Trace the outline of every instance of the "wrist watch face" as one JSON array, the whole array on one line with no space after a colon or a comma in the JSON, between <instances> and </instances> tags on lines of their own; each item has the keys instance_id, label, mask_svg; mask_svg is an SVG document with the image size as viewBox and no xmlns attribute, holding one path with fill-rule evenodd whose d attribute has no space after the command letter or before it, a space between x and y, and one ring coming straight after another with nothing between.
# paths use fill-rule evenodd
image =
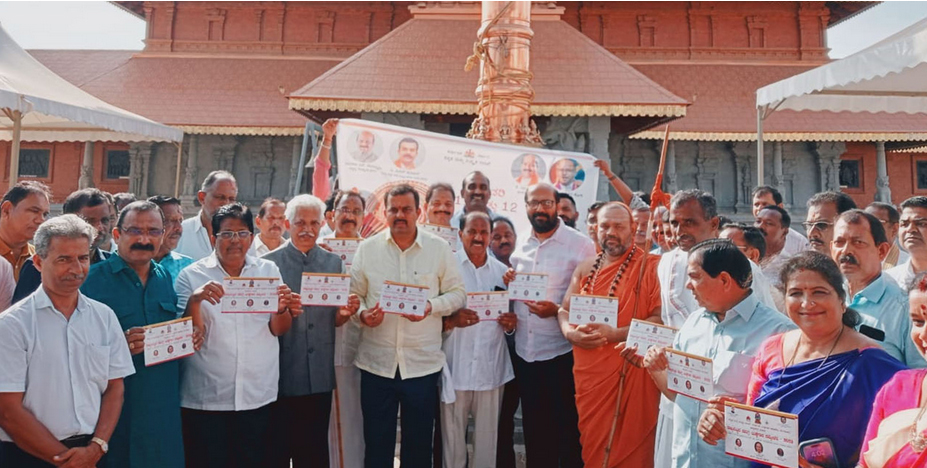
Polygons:
<instances>
[{"instance_id":1,"label":"wrist watch face","mask_svg":"<svg viewBox=\"0 0 927 468\"><path fill-rule=\"evenodd\" d=\"M93 437L92 442L98 444L101 448L104 453L104 454L108 453L108 443L105 441L99 438L94 438Z\"/></svg>"}]
</instances>

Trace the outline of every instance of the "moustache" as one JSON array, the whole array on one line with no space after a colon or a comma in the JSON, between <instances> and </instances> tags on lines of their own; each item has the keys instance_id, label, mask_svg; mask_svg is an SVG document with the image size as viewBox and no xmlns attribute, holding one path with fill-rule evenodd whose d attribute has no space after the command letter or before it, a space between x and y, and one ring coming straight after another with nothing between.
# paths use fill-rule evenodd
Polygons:
<instances>
[{"instance_id":1,"label":"moustache","mask_svg":"<svg viewBox=\"0 0 927 468\"><path fill-rule=\"evenodd\" d=\"M155 247L151 244L147 244L135 243L130 246L130 250L136 250L153 252Z\"/></svg>"},{"instance_id":2,"label":"moustache","mask_svg":"<svg viewBox=\"0 0 927 468\"><path fill-rule=\"evenodd\" d=\"M61 276L61 281L81 281L81 282L85 279L85 275L81 274L76 274L72 275L66 275L62 277Z\"/></svg>"},{"instance_id":3,"label":"moustache","mask_svg":"<svg viewBox=\"0 0 927 468\"><path fill-rule=\"evenodd\" d=\"M842 264L854 265L858 266L859 264L858 259L857 259L851 254L846 254L839 257L839 263Z\"/></svg>"},{"instance_id":4,"label":"moustache","mask_svg":"<svg viewBox=\"0 0 927 468\"><path fill-rule=\"evenodd\" d=\"M453 213L448 211L436 211L435 214L443 214L451 216L453 215Z\"/></svg>"},{"instance_id":5,"label":"moustache","mask_svg":"<svg viewBox=\"0 0 927 468\"><path fill-rule=\"evenodd\" d=\"M343 225L352 224L356 226L356 221L355 221L352 219L344 219L341 221L341 225Z\"/></svg>"},{"instance_id":6,"label":"moustache","mask_svg":"<svg viewBox=\"0 0 927 468\"><path fill-rule=\"evenodd\" d=\"M511 247L512 245L511 243L507 242L502 242L504 243L500 243L499 246L500 248L504 248Z\"/></svg>"}]
</instances>

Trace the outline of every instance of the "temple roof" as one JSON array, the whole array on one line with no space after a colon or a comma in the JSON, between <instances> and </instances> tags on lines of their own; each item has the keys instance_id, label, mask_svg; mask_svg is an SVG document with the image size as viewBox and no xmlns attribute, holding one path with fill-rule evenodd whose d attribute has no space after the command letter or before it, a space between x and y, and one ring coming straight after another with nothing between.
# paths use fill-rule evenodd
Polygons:
<instances>
[{"instance_id":1,"label":"temple roof","mask_svg":"<svg viewBox=\"0 0 927 468\"><path fill-rule=\"evenodd\" d=\"M472 52L480 21L467 19L430 19L414 18L288 96L290 108L298 111L377 112L401 112L435 114L477 114L475 89L480 75L478 69L464 72L464 65ZM531 55L532 85L536 94L531 114L549 116L619 116L642 117L650 123L684 115L687 102L658 85L562 20L532 22L533 36Z\"/></svg>"},{"instance_id":2,"label":"temple roof","mask_svg":"<svg viewBox=\"0 0 927 468\"><path fill-rule=\"evenodd\" d=\"M730 64L648 64L635 65L641 72L691 103L686 116L672 123L670 138L676 140L734 141L751 141L756 139L756 89L814 67L809 66ZM927 141L927 115L872 113L789 111L777 111L764 120L764 140L775 141ZM634 134L632 138L663 138L663 131L647 131Z\"/></svg>"},{"instance_id":3,"label":"temple roof","mask_svg":"<svg viewBox=\"0 0 927 468\"><path fill-rule=\"evenodd\" d=\"M287 110L286 94L337 64L337 60L294 58L265 59L261 58L158 57L136 56L129 51L45 50L31 50L31 54L57 74L104 101L159 122L178 127L191 134L284 135L301 134L306 119Z\"/></svg>"}]
</instances>

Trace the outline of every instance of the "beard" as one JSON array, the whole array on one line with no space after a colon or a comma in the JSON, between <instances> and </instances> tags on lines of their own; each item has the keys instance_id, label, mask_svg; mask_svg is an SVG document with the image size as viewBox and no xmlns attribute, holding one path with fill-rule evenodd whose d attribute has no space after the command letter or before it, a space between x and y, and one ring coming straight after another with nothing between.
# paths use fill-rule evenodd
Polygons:
<instances>
[{"instance_id":1,"label":"beard","mask_svg":"<svg viewBox=\"0 0 927 468\"><path fill-rule=\"evenodd\" d=\"M576 220L563 216L560 217L564 224L571 228L575 229L576 227Z\"/></svg>"},{"instance_id":2,"label":"beard","mask_svg":"<svg viewBox=\"0 0 927 468\"><path fill-rule=\"evenodd\" d=\"M553 230L557 227L559 219L557 216L552 216L542 213L535 213L529 219L530 223L535 232L544 234Z\"/></svg>"},{"instance_id":3,"label":"beard","mask_svg":"<svg viewBox=\"0 0 927 468\"><path fill-rule=\"evenodd\" d=\"M620 239L614 238L607 238L603 241L599 243L603 251L610 257L616 258L625 254L631 246L631 242L625 242ZM611 240L616 242L610 244Z\"/></svg>"}]
</instances>

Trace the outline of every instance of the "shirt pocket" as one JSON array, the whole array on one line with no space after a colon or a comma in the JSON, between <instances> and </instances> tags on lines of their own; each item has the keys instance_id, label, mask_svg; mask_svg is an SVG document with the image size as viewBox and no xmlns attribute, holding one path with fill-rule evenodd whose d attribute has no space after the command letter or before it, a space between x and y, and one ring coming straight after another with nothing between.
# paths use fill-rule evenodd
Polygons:
<instances>
[{"instance_id":1,"label":"shirt pocket","mask_svg":"<svg viewBox=\"0 0 927 468\"><path fill-rule=\"evenodd\" d=\"M108 382L110 359L110 346L102 345L88 345L86 348L86 361L87 379L93 384L98 386L101 393L106 389Z\"/></svg>"},{"instance_id":2,"label":"shirt pocket","mask_svg":"<svg viewBox=\"0 0 927 468\"><path fill-rule=\"evenodd\" d=\"M165 302L167 301L159 303L160 308L165 321L172 320L176 319L180 317L180 313L176 305L172 302Z\"/></svg>"},{"instance_id":3,"label":"shirt pocket","mask_svg":"<svg viewBox=\"0 0 927 468\"><path fill-rule=\"evenodd\" d=\"M713 361L714 371L716 378L716 383L718 387L715 391L715 395L727 395L741 397L746 394L747 388L752 371L753 364L755 357L751 355L727 350L719 350Z\"/></svg>"}]
</instances>

